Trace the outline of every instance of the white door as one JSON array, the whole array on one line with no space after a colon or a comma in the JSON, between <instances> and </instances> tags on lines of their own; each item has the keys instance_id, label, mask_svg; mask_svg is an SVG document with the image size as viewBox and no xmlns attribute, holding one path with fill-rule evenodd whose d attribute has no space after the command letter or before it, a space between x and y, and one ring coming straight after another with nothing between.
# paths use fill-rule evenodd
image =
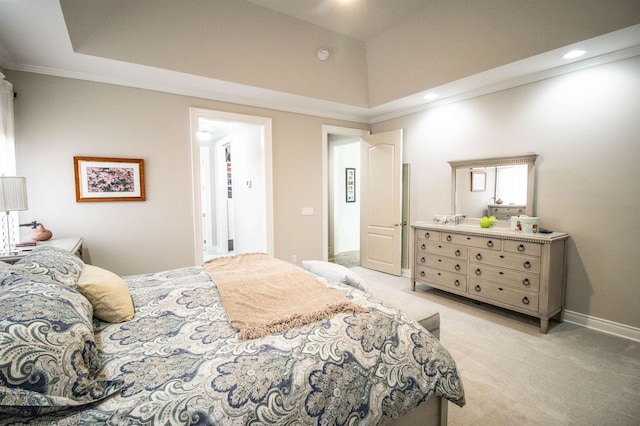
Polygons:
<instances>
[{"instance_id":1,"label":"white door","mask_svg":"<svg viewBox=\"0 0 640 426\"><path fill-rule=\"evenodd\" d=\"M361 188L361 219L360 248L361 266L370 269L401 276L402 210L402 129L362 137L361 154L361 167L362 171Z\"/></svg>"}]
</instances>

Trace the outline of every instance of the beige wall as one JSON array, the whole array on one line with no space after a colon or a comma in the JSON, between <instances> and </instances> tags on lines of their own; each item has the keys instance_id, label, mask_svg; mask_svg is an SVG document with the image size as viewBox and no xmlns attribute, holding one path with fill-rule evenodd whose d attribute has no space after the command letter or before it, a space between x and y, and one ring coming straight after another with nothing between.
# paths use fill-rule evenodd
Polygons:
<instances>
[{"instance_id":1,"label":"beige wall","mask_svg":"<svg viewBox=\"0 0 640 426\"><path fill-rule=\"evenodd\" d=\"M15 102L18 173L27 177L30 209L21 213L21 221L41 220L58 237L79 235L84 237L91 262L122 275L156 271L194 264L194 247L191 187L191 165L189 107L207 108L237 113L271 117L273 130L273 161L275 256L287 260L295 253L299 260L322 258L322 229L321 164L322 124L366 128L366 125L248 107L124 87L14 71L5 71L18 95ZM145 162L147 202L75 203L73 155L143 158ZM314 207L314 216L300 216L300 207Z\"/></svg>"},{"instance_id":2,"label":"beige wall","mask_svg":"<svg viewBox=\"0 0 640 426\"><path fill-rule=\"evenodd\" d=\"M640 228L635 222L640 215L640 118L640 56L593 68L373 125L372 133L399 128L404 128L405 146L405 162L411 163L411 221L428 220L432 215L450 211L450 167L446 161L534 151L540 155L537 161L537 213L544 228L569 232L566 305L568 310L640 328L640 284L640 263L638 259Z\"/></svg>"},{"instance_id":3,"label":"beige wall","mask_svg":"<svg viewBox=\"0 0 640 426\"><path fill-rule=\"evenodd\" d=\"M301 260L322 257L321 124L367 128L363 125L89 82L10 71L5 72L19 94L15 101L18 172L28 177L30 209L21 213L21 221L40 220L58 236L84 235L92 262L121 274L133 274L194 264L190 182L189 111L191 106L273 117L274 232L276 257L289 260L294 253ZM637 258L640 229L633 220L640 216L640 169L636 164L640 155L640 119L640 56L372 125L373 133L403 127L405 140L405 162L411 163L411 221L422 220L450 210L450 170L447 160L527 152L537 152L537 213L544 227L569 232L567 306L568 310L640 328L640 314L638 310L640 265ZM145 159L148 201L141 203L75 203L72 156L77 155L140 157ZM314 207L315 216L300 216L300 207Z\"/></svg>"}]
</instances>

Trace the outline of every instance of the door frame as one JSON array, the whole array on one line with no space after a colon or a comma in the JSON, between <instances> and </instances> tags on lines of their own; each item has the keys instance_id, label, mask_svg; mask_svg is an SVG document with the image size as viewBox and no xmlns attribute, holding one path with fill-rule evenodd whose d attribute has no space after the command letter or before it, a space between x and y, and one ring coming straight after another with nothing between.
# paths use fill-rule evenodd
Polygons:
<instances>
[{"instance_id":1,"label":"door frame","mask_svg":"<svg viewBox=\"0 0 640 426\"><path fill-rule=\"evenodd\" d=\"M328 125L323 124L322 127L322 222L323 226L322 233L322 240L323 260L328 262L329 240L329 161L328 157L329 147L329 134L360 137L371 134L369 130Z\"/></svg>"},{"instance_id":2,"label":"door frame","mask_svg":"<svg viewBox=\"0 0 640 426\"><path fill-rule=\"evenodd\" d=\"M192 183L192 209L194 240L194 259L195 265L202 265L203 259L202 241L203 241L202 229L200 183L200 148L198 136L198 123L200 118L222 121L230 121L261 125L262 129L264 145L264 167L266 224L265 225L267 254L274 256L274 233L273 192L272 147L272 118L255 116L194 107L190 107L191 151Z\"/></svg>"}]
</instances>

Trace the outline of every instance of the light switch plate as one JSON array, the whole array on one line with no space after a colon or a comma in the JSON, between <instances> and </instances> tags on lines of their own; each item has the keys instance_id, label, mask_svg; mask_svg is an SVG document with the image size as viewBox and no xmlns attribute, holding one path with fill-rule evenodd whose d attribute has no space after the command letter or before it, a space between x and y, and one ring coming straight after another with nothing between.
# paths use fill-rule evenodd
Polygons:
<instances>
[{"instance_id":1,"label":"light switch plate","mask_svg":"<svg viewBox=\"0 0 640 426\"><path fill-rule=\"evenodd\" d=\"M310 207L306 207L308 208L301 208L301 215L304 216L310 216L314 214L314 209Z\"/></svg>"}]
</instances>

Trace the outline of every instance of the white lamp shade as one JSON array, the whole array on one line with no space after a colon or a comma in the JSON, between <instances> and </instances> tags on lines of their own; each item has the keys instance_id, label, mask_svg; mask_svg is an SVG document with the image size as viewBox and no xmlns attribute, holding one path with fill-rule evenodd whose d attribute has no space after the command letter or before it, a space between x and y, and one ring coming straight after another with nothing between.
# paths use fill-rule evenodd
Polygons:
<instances>
[{"instance_id":1,"label":"white lamp shade","mask_svg":"<svg viewBox=\"0 0 640 426\"><path fill-rule=\"evenodd\" d=\"M26 184L26 178L22 177L8 176L0 176L0 211L19 211L28 209L27 189Z\"/></svg>"}]
</instances>

